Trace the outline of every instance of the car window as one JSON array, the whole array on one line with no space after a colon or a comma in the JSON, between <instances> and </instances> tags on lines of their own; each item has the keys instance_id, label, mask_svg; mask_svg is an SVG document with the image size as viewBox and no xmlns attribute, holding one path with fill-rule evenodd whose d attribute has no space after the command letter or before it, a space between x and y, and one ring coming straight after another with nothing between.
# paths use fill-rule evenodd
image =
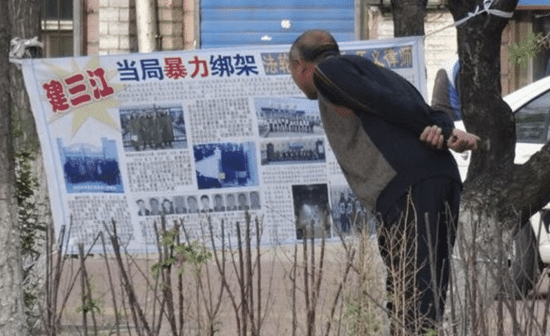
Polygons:
<instances>
[{"instance_id":1,"label":"car window","mask_svg":"<svg viewBox=\"0 0 550 336\"><path fill-rule=\"evenodd\" d=\"M541 143L545 143L549 140L550 112L550 90L535 98L521 108L515 113L516 127L517 142Z\"/></svg>"}]
</instances>

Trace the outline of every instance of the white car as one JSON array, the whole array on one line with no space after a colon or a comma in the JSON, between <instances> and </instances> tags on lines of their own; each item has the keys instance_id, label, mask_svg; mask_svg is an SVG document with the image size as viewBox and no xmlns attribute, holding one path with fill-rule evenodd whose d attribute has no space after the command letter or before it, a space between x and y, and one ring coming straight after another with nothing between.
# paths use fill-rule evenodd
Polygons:
<instances>
[{"instance_id":1,"label":"white car","mask_svg":"<svg viewBox=\"0 0 550 336\"><path fill-rule=\"evenodd\" d=\"M523 164L546 143L550 140L550 76L528 85L504 97L505 102L509 104L515 116L516 122L516 134L517 140L516 147L515 164ZM541 269L550 264L550 203L530 218L531 227L527 226L515 235L514 250L511 255L510 266L510 271L515 280L518 297L525 294L536 284ZM470 152L459 154L453 152L459 167L462 179L465 179L470 157ZM464 124L460 121L456 123L456 127L464 129Z\"/></svg>"}]
</instances>

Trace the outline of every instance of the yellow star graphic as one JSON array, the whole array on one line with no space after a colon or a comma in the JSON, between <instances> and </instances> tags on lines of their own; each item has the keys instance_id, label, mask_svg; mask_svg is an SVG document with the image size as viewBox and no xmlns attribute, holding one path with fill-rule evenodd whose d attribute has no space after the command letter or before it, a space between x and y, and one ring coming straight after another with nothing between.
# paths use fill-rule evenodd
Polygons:
<instances>
[{"instance_id":1,"label":"yellow star graphic","mask_svg":"<svg viewBox=\"0 0 550 336\"><path fill-rule=\"evenodd\" d=\"M118 106L119 102L114 99L105 99L105 100L85 105L81 107L74 109L73 115L72 130L72 135L76 134L77 132L83 125L88 118L93 118L114 129L118 129L117 125L115 121L107 111L108 108L113 108Z\"/></svg>"},{"instance_id":2,"label":"yellow star graphic","mask_svg":"<svg viewBox=\"0 0 550 336\"><path fill-rule=\"evenodd\" d=\"M108 112L108 109L118 107L121 102L115 98L117 94L112 94L111 96L97 100L93 98L93 93L90 85L86 85L87 87L86 91L81 93L90 95L93 99L89 102L77 107L72 106L71 109L65 112L54 114L48 122L53 123L62 118L69 115L73 115L72 126L72 136L74 136L84 124L88 118L93 118L106 125L112 128L120 131L116 122ZM84 69L80 69L74 58L71 62L71 70L68 71L56 65L46 63L50 70L58 76L57 80L62 82L66 78L76 74L86 74L86 70L95 69L100 68L100 61L98 56L94 56L85 64ZM105 79L108 81L116 76L116 71L112 71L105 74ZM115 92L123 89L123 85L109 85L115 88Z\"/></svg>"}]
</instances>

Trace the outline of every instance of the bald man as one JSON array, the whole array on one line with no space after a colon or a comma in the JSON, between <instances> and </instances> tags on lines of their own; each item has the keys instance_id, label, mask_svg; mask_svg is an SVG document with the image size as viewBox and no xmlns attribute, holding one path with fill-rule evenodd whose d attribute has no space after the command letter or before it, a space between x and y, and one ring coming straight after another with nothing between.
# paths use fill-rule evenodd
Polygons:
<instances>
[{"instance_id":1,"label":"bald man","mask_svg":"<svg viewBox=\"0 0 550 336\"><path fill-rule=\"evenodd\" d=\"M404 326L393 326L393 332L401 334L396 328L404 327L406 334L420 334L430 329L436 329L442 317L449 274L450 253L453 249L461 188L461 182L456 163L448 148L459 152L477 148L479 140L477 136L455 129L452 121L447 114L429 107L414 86L394 72L376 65L364 57L340 54L338 44L327 31L313 30L304 33L292 44L289 57L292 78L308 98L318 100L322 121L330 144L351 188L364 206L378 214L380 221L379 248L388 269L387 285L390 311L398 319L405 322ZM394 294L404 295L405 306L391 303ZM397 282L407 283L406 288L397 288ZM395 270L401 270L402 275L396 277ZM403 252L407 257L401 259Z\"/></svg>"}]
</instances>

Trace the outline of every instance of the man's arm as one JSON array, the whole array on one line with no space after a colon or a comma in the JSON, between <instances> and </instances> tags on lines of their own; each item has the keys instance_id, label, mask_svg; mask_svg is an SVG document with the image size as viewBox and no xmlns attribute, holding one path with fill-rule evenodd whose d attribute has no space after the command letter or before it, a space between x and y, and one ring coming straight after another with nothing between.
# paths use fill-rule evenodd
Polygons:
<instances>
[{"instance_id":1,"label":"man's arm","mask_svg":"<svg viewBox=\"0 0 550 336\"><path fill-rule=\"evenodd\" d=\"M391 70L378 67L362 57L332 57L318 64L314 76L315 85L321 94L334 104L351 108L356 114L365 113L373 113L388 122L419 137L427 126L437 125L442 129L445 139L449 138L454 127L452 120L445 112L434 110L426 104L423 97L411 83Z\"/></svg>"},{"instance_id":2,"label":"man's arm","mask_svg":"<svg viewBox=\"0 0 550 336\"><path fill-rule=\"evenodd\" d=\"M476 135L455 128L446 143L447 147L459 153L461 153L467 150L476 150L479 146L480 138ZM429 146L434 148L441 149L443 148L444 140L441 128L435 125L426 127L420 136L420 140Z\"/></svg>"}]
</instances>

